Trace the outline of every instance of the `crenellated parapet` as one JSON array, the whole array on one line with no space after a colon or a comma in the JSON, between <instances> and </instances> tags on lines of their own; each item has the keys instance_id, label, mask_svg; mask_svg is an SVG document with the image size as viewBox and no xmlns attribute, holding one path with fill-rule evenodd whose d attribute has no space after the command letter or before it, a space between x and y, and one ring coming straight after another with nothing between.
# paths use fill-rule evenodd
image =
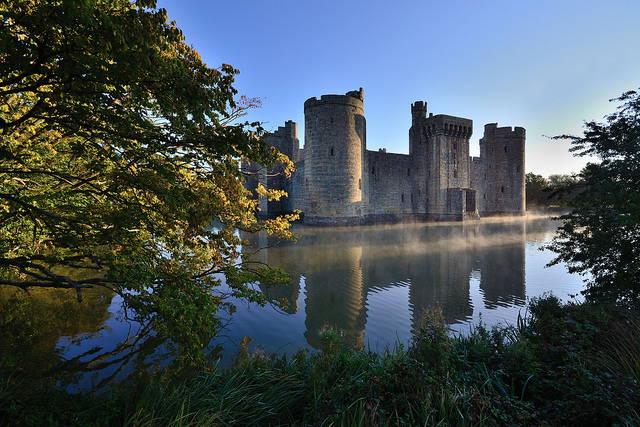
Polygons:
<instances>
[{"instance_id":1,"label":"crenellated parapet","mask_svg":"<svg viewBox=\"0 0 640 427\"><path fill-rule=\"evenodd\" d=\"M471 137L473 133L473 124L472 120L464 118L446 115L431 115L424 120L423 132L428 138L438 134L446 136L467 139Z\"/></svg>"},{"instance_id":2,"label":"crenellated parapet","mask_svg":"<svg viewBox=\"0 0 640 427\"><path fill-rule=\"evenodd\" d=\"M333 94L327 95L322 95L320 99L313 97L306 100L304 106L305 111L308 109L320 106L327 106L333 104L343 106L350 106L363 111L363 90L361 89L358 91L351 91L344 95L337 95Z\"/></svg>"}]
</instances>

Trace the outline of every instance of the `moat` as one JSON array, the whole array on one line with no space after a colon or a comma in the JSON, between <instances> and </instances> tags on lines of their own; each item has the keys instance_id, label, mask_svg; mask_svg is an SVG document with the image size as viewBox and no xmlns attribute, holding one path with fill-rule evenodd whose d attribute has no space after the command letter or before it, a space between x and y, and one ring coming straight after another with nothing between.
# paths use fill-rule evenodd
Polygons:
<instances>
[{"instance_id":1,"label":"moat","mask_svg":"<svg viewBox=\"0 0 640 427\"><path fill-rule=\"evenodd\" d=\"M397 341L406 342L423 308L440 305L452 329L463 333L480 321L487 325L516 321L519 312L525 314L527 300L549 291L565 300L582 289L582 277L568 274L563 266L544 268L554 255L538 249L551 238L557 224L547 219L520 219L504 221L487 219L474 223L394 225L383 227L297 228L298 242L275 242L260 236L253 237L261 246L274 245L258 253L257 259L286 270L294 281L290 286L265 290L272 299L286 298L290 306L284 311L239 303L231 322L210 348L222 345L220 366L228 366L244 336L253 337L252 350L259 346L269 353L291 354L302 348L319 349L318 331L325 325L334 325L343 331L349 344L382 350ZM137 335L139 326L127 320L119 306L118 298L98 292L83 305L60 303L61 293L56 293L55 299L63 313L54 315L43 300L27 315L37 325L39 316L47 317L40 323L47 325L48 335L34 339L34 348L28 349L26 340L17 340L14 357L37 350L40 355L33 368L57 379L60 385L76 390L121 380L136 372L152 371L169 364L172 357L170 345ZM47 319L79 318L85 320L72 329L63 321L54 327ZM0 293L0 303L7 304L7 293Z\"/></svg>"}]
</instances>

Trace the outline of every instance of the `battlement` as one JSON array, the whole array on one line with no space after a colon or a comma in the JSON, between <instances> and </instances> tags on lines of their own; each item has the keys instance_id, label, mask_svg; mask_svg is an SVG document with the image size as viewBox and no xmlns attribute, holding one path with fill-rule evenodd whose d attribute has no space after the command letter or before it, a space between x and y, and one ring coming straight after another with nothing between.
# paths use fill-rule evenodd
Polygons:
<instances>
[{"instance_id":1,"label":"battlement","mask_svg":"<svg viewBox=\"0 0 640 427\"><path fill-rule=\"evenodd\" d=\"M527 135L525 129L521 127L517 127L513 128L509 126L505 127L498 127L498 123L491 123L485 125L484 132L485 136L490 136L502 138L506 138L517 137L523 138Z\"/></svg>"},{"instance_id":2,"label":"battlement","mask_svg":"<svg viewBox=\"0 0 640 427\"><path fill-rule=\"evenodd\" d=\"M473 124L472 120L448 115L431 115L424 120L425 126L425 132L428 137L438 134L463 138L471 138L473 131Z\"/></svg>"},{"instance_id":3,"label":"battlement","mask_svg":"<svg viewBox=\"0 0 640 427\"><path fill-rule=\"evenodd\" d=\"M427 110L427 103L423 101L417 101L413 104L411 104L412 125L419 126L421 120L426 118Z\"/></svg>"},{"instance_id":4,"label":"battlement","mask_svg":"<svg viewBox=\"0 0 640 427\"><path fill-rule=\"evenodd\" d=\"M304 104L304 109L311 108L321 105L328 105L332 104L339 105L349 105L363 110L363 90L361 87L359 91L351 91L344 95L337 95L333 94L321 96L320 101L315 97L307 99Z\"/></svg>"},{"instance_id":5,"label":"battlement","mask_svg":"<svg viewBox=\"0 0 640 427\"><path fill-rule=\"evenodd\" d=\"M423 101L416 101L415 103L411 104L411 112L413 116L419 115L424 118L426 118L427 108L427 103Z\"/></svg>"},{"instance_id":6,"label":"battlement","mask_svg":"<svg viewBox=\"0 0 640 427\"><path fill-rule=\"evenodd\" d=\"M298 127L297 123L290 120L285 122L285 126L279 126L277 130L273 132L268 136L279 138L285 138L293 140L297 139Z\"/></svg>"}]
</instances>

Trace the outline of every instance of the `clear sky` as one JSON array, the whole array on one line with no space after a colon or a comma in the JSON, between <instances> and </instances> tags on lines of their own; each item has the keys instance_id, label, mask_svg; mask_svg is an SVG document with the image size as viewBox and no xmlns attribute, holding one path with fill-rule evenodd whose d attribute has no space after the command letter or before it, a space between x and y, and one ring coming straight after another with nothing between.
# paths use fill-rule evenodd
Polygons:
<instances>
[{"instance_id":1,"label":"clear sky","mask_svg":"<svg viewBox=\"0 0 640 427\"><path fill-rule=\"evenodd\" d=\"M304 142L304 100L326 94L341 94L363 87L368 150L386 147L388 152L408 153L408 130L411 123L410 104L419 100L427 101L429 112L473 119L472 155L478 155L484 124L497 122L499 126L521 126L527 129L526 171L544 175L578 172L587 160L571 156L568 142L553 141L542 135L582 134L584 120L601 120L619 104L608 102L626 91L640 88L640 0L438 0L288 0L158 0L158 7L165 8L210 68L225 62L240 70L235 86L242 95L263 98L263 105L246 119L262 121L267 129L275 129L289 119L299 123L299 141Z\"/></svg>"}]
</instances>

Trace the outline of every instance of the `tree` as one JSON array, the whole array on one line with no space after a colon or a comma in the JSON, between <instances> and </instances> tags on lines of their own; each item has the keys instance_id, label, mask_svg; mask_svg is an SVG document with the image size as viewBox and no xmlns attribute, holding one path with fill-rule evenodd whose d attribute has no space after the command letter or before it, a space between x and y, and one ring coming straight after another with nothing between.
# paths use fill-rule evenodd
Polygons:
<instances>
[{"instance_id":1,"label":"tree","mask_svg":"<svg viewBox=\"0 0 640 427\"><path fill-rule=\"evenodd\" d=\"M156 8L153 0L20 0L0 3L0 257L0 284L23 288L48 287L72 289L81 301L83 289L99 285L118 293L140 321L150 321L157 333L168 335L183 347L185 358L202 361L201 350L221 326L215 314L219 309L234 310L219 286L225 279L233 295L265 304L265 298L249 284L258 280L268 285L287 281L282 271L250 265L240 252L242 243L235 230L272 232L283 238L292 237L288 227L292 216L261 221L255 216L257 203L244 187L240 161L244 159L268 166L281 162L289 174L292 162L262 141L260 124L234 123L252 103L235 104L233 82L238 71L226 63L217 69L208 68L194 49L186 44L175 22L168 23L165 10ZM277 197L281 194L259 188L261 197Z\"/></svg>"},{"instance_id":2,"label":"tree","mask_svg":"<svg viewBox=\"0 0 640 427\"><path fill-rule=\"evenodd\" d=\"M534 207L540 208L544 208L548 207L549 203L548 199L549 197L548 189L549 185L547 180L543 176L532 173L527 173L525 178L526 182L526 201L527 209Z\"/></svg>"},{"instance_id":3,"label":"tree","mask_svg":"<svg viewBox=\"0 0 640 427\"><path fill-rule=\"evenodd\" d=\"M566 263L569 272L588 275L587 284L584 294L590 300L623 301L638 305L640 300L640 92L631 91L614 100L624 102L613 114L605 117L605 124L592 121L585 124L586 129L582 137L563 135L554 138L570 139L573 145L571 150L580 156L589 155L599 157L600 163L589 163L580 173L581 182L571 184L567 190L571 191L573 186L582 185L582 191L577 193L570 203L571 213L561 216L563 223L553 241L546 247L559 254L550 264Z\"/></svg>"}]
</instances>

